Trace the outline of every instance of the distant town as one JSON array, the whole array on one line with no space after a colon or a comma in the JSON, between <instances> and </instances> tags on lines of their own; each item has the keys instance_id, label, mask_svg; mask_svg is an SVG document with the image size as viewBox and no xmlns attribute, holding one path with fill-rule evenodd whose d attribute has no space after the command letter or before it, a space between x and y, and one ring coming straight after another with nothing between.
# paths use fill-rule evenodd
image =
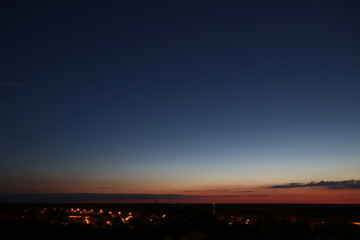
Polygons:
<instances>
[{"instance_id":1,"label":"distant town","mask_svg":"<svg viewBox=\"0 0 360 240\"><path fill-rule=\"evenodd\" d=\"M72 204L1 204L0 220L5 231L9 231L18 238L25 237L25 239L62 239L67 232L70 236L91 239L112 239L120 236L124 239L152 239L241 239L265 239L360 239L360 205L257 205L201 204L195 205L187 204Z\"/></svg>"}]
</instances>

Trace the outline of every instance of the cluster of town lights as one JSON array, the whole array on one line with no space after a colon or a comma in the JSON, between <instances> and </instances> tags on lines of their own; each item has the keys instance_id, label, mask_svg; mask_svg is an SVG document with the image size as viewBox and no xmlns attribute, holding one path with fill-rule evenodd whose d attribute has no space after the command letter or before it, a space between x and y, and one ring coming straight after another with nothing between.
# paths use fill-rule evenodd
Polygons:
<instances>
[{"instance_id":1,"label":"cluster of town lights","mask_svg":"<svg viewBox=\"0 0 360 240\"><path fill-rule=\"evenodd\" d=\"M66 210L70 215L69 214L69 219L76 221L80 221L87 224L91 224L92 223L90 215L100 215L105 214L105 212L102 208L98 211L94 211L94 209L89 209L91 210L76 208L78 209L71 208L70 210ZM133 215L130 211L127 216L122 216L122 212L118 210L117 214L112 212L113 211L108 211L106 215L108 216L106 217L110 217L113 219L119 217L124 224L128 224L131 219L133 218ZM112 222L108 219L106 219L105 225L110 226L112 225Z\"/></svg>"}]
</instances>

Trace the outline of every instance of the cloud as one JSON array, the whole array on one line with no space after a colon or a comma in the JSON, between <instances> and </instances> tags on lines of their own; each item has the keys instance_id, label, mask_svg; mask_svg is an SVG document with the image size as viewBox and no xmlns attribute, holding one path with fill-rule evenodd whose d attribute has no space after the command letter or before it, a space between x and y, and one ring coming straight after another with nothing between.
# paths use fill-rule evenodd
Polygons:
<instances>
[{"instance_id":1,"label":"cloud","mask_svg":"<svg viewBox=\"0 0 360 240\"><path fill-rule=\"evenodd\" d=\"M282 194L279 196L290 197L299 196L299 194Z\"/></svg>"},{"instance_id":2,"label":"cloud","mask_svg":"<svg viewBox=\"0 0 360 240\"><path fill-rule=\"evenodd\" d=\"M20 87L25 86L25 84L17 82L11 81L1 81L0 79L0 86L13 87Z\"/></svg>"},{"instance_id":3,"label":"cloud","mask_svg":"<svg viewBox=\"0 0 360 240\"><path fill-rule=\"evenodd\" d=\"M212 197L227 198L235 198L244 197L242 198L251 197L267 197L270 195L256 194L253 194L249 195L210 195L205 197Z\"/></svg>"},{"instance_id":4,"label":"cloud","mask_svg":"<svg viewBox=\"0 0 360 240\"><path fill-rule=\"evenodd\" d=\"M191 195L169 194L107 194L85 193L28 193L24 194L0 194L0 202L17 202L42 203L46 202L57 203L98 202L104 201L105 202L111 201L130 200L161 200L180 200L191 199L204 198L209 196L201 195Z\"/></svg>"},{"instance_id":5,"label":"cloud","mask_svg":"<svg viewBox=\"0 0 360 240\"><path fill-rule=\"evenodd\" d=\"M243 191L245 190L238 190L234 192L248 193L252 193L255 191L247 190Z\"/></svg>"},{"instance_id":6,"label":"cloud","mask_svg":"<svg viewBox=\"0 0 360 240\"><path fill-rule=\"evenodd\" d=\"M315 181L308 183L302 184L304 183L288 183L284 185L275 185L267 187L266 188L276 189L285 188L291 188L310 187L325 187L331 189L360 189L360 180L346 180L342 181L325 181L315 182Z\"/></svg>"},{"instance_id":7,"label":"cloud","mask_svg":"<svg viewBox=\"0 0 360 240\"><path fill-rule=\"evenodd\" d=\"M227 192L231 190L228 189L207 189L203 190L186 190L183 192Z\"/></svg>"},{"instance_id":8,"label":"cloud","mask_svg":"<svg viewBox=\"0 0 360 240\"><path fill-rule=\"evenodd\" d=\"M252 194L250 195L216 195L216 197L221 197L226 198L230 197L228 198L237 197L268 197L268 195L258 195Z\"/></svg>"},{"instance_id":9,"label":"cloud","mask_svg":"<svg viewBox=\"0 0 360 240\"><path fill-rule=\"evenodd\" d=\"M222 188L223 189L213 189L197 190L185 190L182 192L191 192L189 193L196 192L229 192L246 193L251 193L255 191L245 190L235 190L228 188L230 189L226 189Z\"/></svg>"},{"instance_id":10,"label":"cloud","mask_svg":"<svg viewBox=\"0 0 360 240\"><path fill-rule=\"evenodd\" d=\"M100 202L132 201L153 200L189 200L212 198L226 198L249 197L266 197L269 195L193 195L171 194L107 194L85 193L26 193L24 194L0 194L0 202L14 202L37 203L77 203Z\"/></svg>"},{"instance_id":11,"label":"cloud","mask_svg":"<svg viewBox=\"0 0 360 240\"><path fill-rule=\"evenodd\" d=\"M229 198L238 197L242 197L242 195L215 195L214 197Z\"/></svg>"}]
</instances>

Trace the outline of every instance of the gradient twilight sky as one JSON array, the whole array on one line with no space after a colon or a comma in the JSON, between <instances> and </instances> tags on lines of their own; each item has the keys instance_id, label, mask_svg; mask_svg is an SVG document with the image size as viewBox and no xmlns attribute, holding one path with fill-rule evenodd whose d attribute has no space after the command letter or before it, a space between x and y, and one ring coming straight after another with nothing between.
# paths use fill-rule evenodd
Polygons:
<instances>
[{"instance_id":1,"label":"gradient twilight sky","mask_svg":"<svg viewBox=\"0 0 360 240\"><path fill-rule=\"evenodd\" d=\"M0 125L0 197L9 194L26 194L31 193L64 194L92 193L92 200L150 202L155 198L164 201L203 202L360 203L360 14L359 1L296 0L202 1L1 1L0 12L1 20Z\"/></svg>"}]
</instances>

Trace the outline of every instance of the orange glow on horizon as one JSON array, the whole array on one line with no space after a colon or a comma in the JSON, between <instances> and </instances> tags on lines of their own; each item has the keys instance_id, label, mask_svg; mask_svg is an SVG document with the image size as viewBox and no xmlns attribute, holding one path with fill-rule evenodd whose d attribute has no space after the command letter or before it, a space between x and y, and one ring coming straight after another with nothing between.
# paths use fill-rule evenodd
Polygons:
<instances>
[{"instance_id":1,"label":"orange glow on horizon","mask_svg":"<svg viewBox=\"0 0 360 240\"><path fill-rule=\"evenodd\" d=\"M338 190L322 188L289 188L287 189L258 189L234 192L225 192L202 191L195 192L163 193L161 194L178 194L180 198L163 199L160 197L157 199L154 198L150 199L144 199L108 200L97 200L96 203L160 203L173 204L171 203L182 204L200 203L209 204L214 202L217 203L234 203L245 204L250 203L259 204L264 203L277 204L360 204L360 191L354 189L350 190Z\"/></svg>"}]
</instances>

